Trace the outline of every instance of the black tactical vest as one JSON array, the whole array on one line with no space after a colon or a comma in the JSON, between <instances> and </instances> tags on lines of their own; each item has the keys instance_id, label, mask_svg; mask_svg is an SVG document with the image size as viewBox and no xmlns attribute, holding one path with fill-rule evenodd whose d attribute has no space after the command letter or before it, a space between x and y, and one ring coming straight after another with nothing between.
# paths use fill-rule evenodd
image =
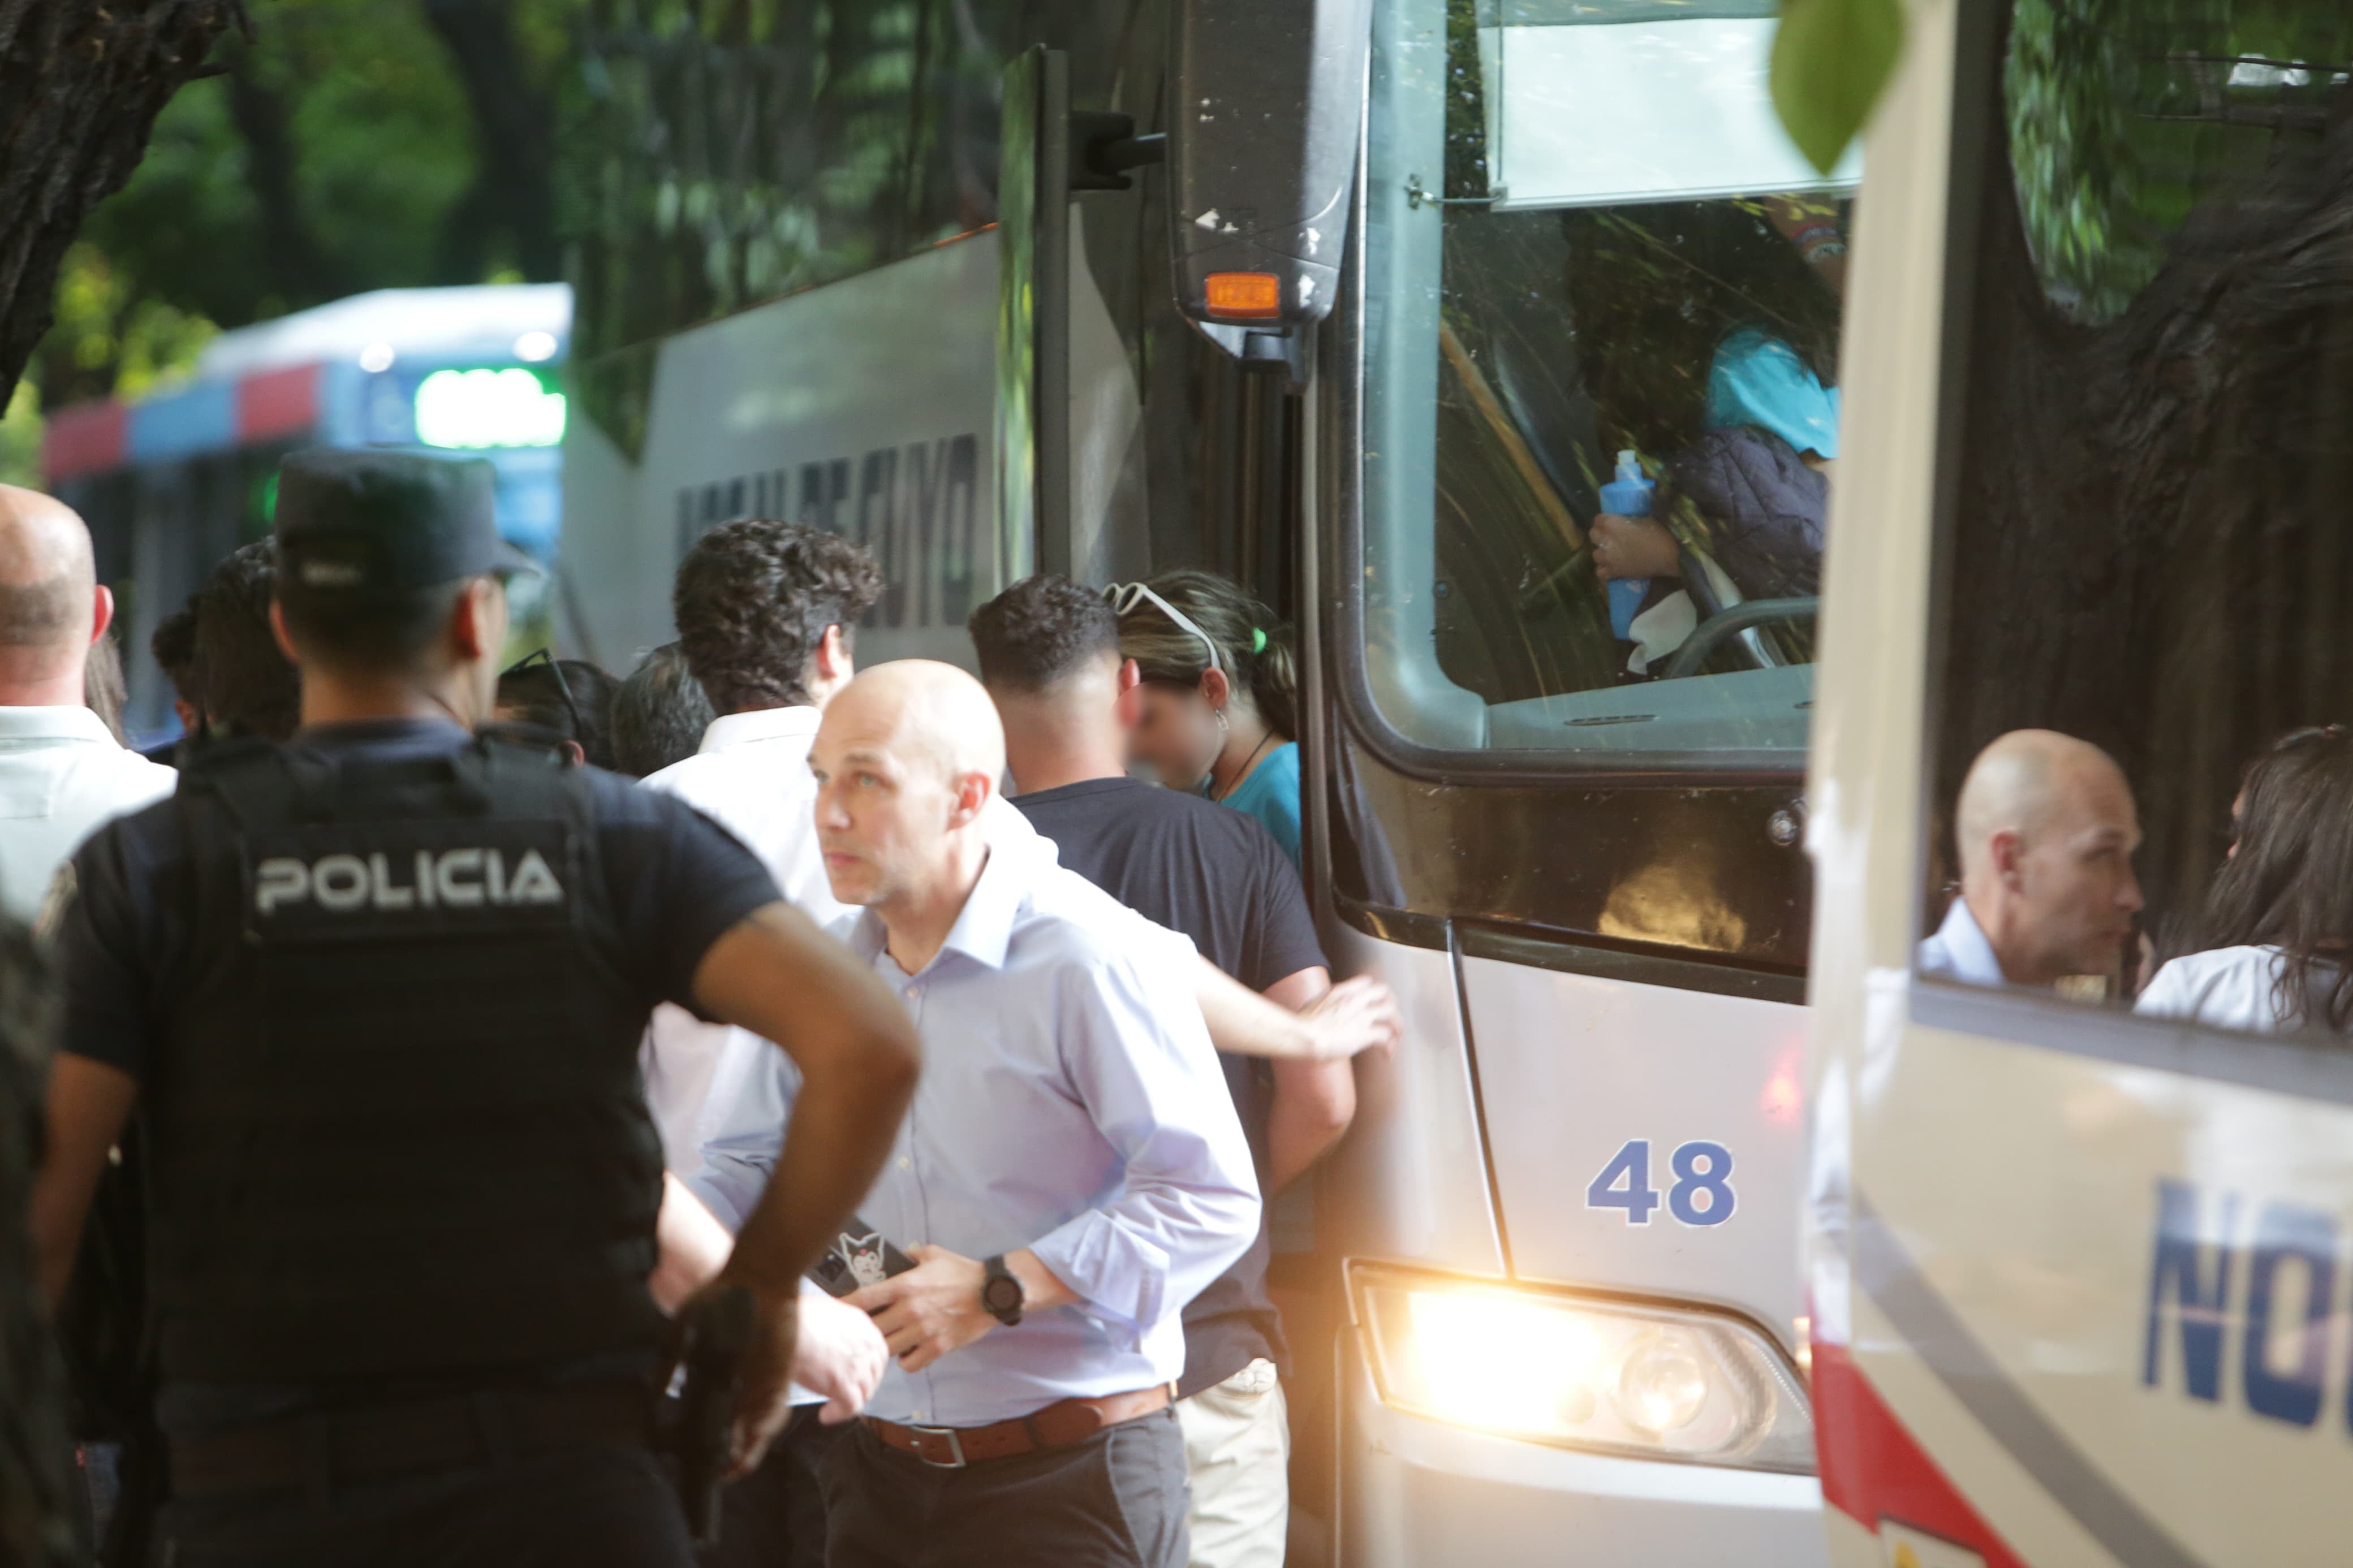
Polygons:
<instances>
[{"instance_id":1,"label":"black tactical vest","mask_svg":"<svg viewBox=\"0 0 2353 1568\"><path fill-rule=\"evenodd\" d=\"M166 1381L272 1384L463 1372L652 1343L660 1321L647 1293L663 1163L638 1076L645 1010L620 978L587 776L543 753L483 741L443 758L380 763L245 742L216 748L183 774L177 796L194 872L196 949L187 994L173 999L168 1048L146 1093L153 1148L150 1289L158 1366Z\"/></svg>"}]
</instances>

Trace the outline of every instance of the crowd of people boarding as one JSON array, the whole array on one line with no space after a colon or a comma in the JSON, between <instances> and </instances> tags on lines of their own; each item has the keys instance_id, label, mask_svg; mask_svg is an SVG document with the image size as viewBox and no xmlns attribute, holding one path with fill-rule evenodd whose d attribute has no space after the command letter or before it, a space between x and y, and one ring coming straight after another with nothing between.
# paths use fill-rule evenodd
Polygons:
<instances>
[{"instance_id":1,"label":"crowd of people boarding","mask_svg":"<svg viewBox=\"0 0 2353 1568\"><path fill-rule=\"evenodd\" d=\"M186 734L153 757L122 745L111 600L79 518L47 496L0 488L0 902L53 947L63 995L31 1221L35 1268L69 1342L84 1311L142 1323L133 1357L153 1379L152 1432L84 1456L121 1500L105 1560L137 1517L185 1562L686 1563L699 1560L651 1452L660 1312L691 1321L729 1291L757 1301L732 1426L736 1466L701 1563L867 1566L993 1562L1273 1567L1287 1552L1288 1343L1269 1281L1268 1203L1328 1155L1355 1116L1354 1055L1396 1044L1397 1004L1377 983L1334 980L1302 887L1296 668L1287 628L1231 582L1193 571L1098 589L1049 575L1016 582L969 617L976 676L927 659L859 666L857 630L887 585L861 548L823 530L758 518L712 527L684 555L671 594L678 637L621 677L545 650L506 665L505 582L527 564L497 540L486 468L405 453L302 453L286 461L273 536L231 553L153 639ZM2145 940L2130 785L2096 747L2048 731L2004 734L1974 761L1955 807L1960 886L1918 959L1928 976L1984 987L2104 988L2146 1014L2253 1031L2353 1027L2353 737L2336 726L2287 734L2247 766L2226 858L2200 908ZM143 1305L90 1299L137 1273L89 1261L127 1213L144 1232Z\"/></svg>"},{"instance_id":2,"label":"crowd of people boarding","mask_svg":"<svg viewBox=\"0 0 2353 1568\"><path fill-rule=\"evenodd\" d=\"M859 1128L904 1097L853 1214L817 1240L847 1268L839 1296L809 1278L786 1289L789 1368L752 1365L710 1563L862 1564L997 1562L1275 1566L1286 1555L1289 1348L1269 1284L1265 1205L1331 1152L1355 1114L1354 1054L1396 1043L1396 1002L1374 981L1335 982L1301 883L1295 671L1287 628L1230 581L1185 571L1100 591L1052 576L1018 582L970 617L978 675L922 659L859 668L856 630L887 584L868 553L838 535L779 520L730 521L693 543L673 584L677 637L621 676L544 651L495 670L508 574L478 466L399 454L306 453L287 460L274 537L237 550L153 636L185 735L150 757L125 749L102 710L111 605L79 518L47 496L0 490L0 899L56 944L65 998L32 1226L43 1287L69 1318L85 1226L144 1110L161 1467L119 1453L121 1495L169 1495L154 1531L184 1561L360 1562L359 1551L453 1562L679 1562L679 1533L627 1467L533 1482L511 1469L420 1493L411 1474L480 1459L481 1430L439 1430L418 1397L512 1400L486 1427L491 1454L635 1440L631 1414L545 1387L607 1377L644 1350L621 1305L549 1307L550 1363L523 1366L506 1303L480 1302L507 1338L424 1323L454 1295L401 1271L406 1226L448 1221L458 1300L587 1267L527 1225L476 1244L491 1213L610 1233L593 1250L667 1312L749 1281L799 1240L786 1207L862 1168ZM605 1170L549 1130L430 1097L525 1071L461 1058L495 1036L588 1041L638 1016L631 1121ZM459 1177L524 1179L501 1140L556 1162L514 1200L469 1211ZM923 1065L904 1090L866 1002L888 997ZM416 1103L380 1110L344 1099L404 1039L417 1060L372 1092ZM577 978L578 995L546 994L516 930ZM811 1041L868 1033L866 1083ZM422 947L398 923L431 908L462 942ZM774 976L788 973L815 1024L775 1013ZM287 1050L323 1028L361 1068ZM347 1159L325 1183L349 1207L289 1188ZM352 1172L414 1191L396 1213ZM338 947L327 929L345 911L372 921ZM572 826L491 830L537 810ZM562 939L530 905L572 910ZM758 934L768 965L731 963Z\"/></svg>"}]
</instances>

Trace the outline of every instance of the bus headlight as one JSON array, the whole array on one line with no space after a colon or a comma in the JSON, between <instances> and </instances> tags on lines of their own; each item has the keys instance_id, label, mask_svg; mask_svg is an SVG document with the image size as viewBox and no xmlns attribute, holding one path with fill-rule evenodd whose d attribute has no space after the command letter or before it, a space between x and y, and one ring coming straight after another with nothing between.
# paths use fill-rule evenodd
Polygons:
<instances>
[{"instance_id":1,"label":"bus headlight","mask_svg":"<svg viewBox=\"0 0 2353 1568\"><path fill-rule=\"evenodd\" d=\"M1409 1413L1522 1439L1626 1456L1801 1473L1814 1469L1813 1437L1807 1398L1786 1358L1761 1333L1739 1319L1709 1310L1454 1279L1379 1266L1356 1266L1349 1275L1359 1329L1383 1403Z\"/></svg>"}]
</instances>

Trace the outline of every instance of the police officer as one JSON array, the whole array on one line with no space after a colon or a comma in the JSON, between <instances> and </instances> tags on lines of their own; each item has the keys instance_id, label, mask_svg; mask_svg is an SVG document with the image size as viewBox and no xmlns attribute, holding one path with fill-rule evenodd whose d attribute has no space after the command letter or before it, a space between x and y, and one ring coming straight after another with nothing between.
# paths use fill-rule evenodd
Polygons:
<instances>
[{"instance_id":1,"label":"police officer","mask_svg":"<svg viewBox=\"0 0 2353 1568\"><path fill-rule=\"evenodd\" d=\"M180 1563L690 1564L683 1516L648 1446L659 1316L648 1295L662 1162L637 1077L637 1048L653 1005L669 999L778 1043L806 1078L781 1163L715 1289L744 1286L757 1304L733 1442L747 1465L783 1419L798 1275L875 1177L913 1088L917 1049L902 1010L861 966L786 904L757 859L691 809L598 772L469 733L491 714L515 557L495 533L491 468L402 454L315 451L288 459L279 487L276 632L302 673L303 727L288 746L245 741L207 748L170 800L105 827L76 857L79 893L60 936L68 995L33 1220L44 1287L58 1299L90 1193L136 1100L150 1135L149 1324L174 1489L162 1529Z\"/></svg>"}]
</instances>

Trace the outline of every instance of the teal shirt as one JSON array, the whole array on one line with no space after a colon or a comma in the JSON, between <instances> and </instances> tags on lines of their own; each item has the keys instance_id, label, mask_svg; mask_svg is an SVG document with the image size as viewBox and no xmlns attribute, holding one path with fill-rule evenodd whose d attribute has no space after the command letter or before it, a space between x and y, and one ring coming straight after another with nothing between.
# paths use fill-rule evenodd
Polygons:
<instances>
[{"instance_id":1,"label":"teal shirt","mask_svg":"<svg viewBox=\"0 0 2353 1568\"><path fill-rule=\"evenodd\" d=\"M1219 803L1258 819L1269 830L1296 867L1301 861L1301 792L1299 753L1296 742L1286 742L1268 752L1242 783Z\"/></svg>"}]
</instances>

